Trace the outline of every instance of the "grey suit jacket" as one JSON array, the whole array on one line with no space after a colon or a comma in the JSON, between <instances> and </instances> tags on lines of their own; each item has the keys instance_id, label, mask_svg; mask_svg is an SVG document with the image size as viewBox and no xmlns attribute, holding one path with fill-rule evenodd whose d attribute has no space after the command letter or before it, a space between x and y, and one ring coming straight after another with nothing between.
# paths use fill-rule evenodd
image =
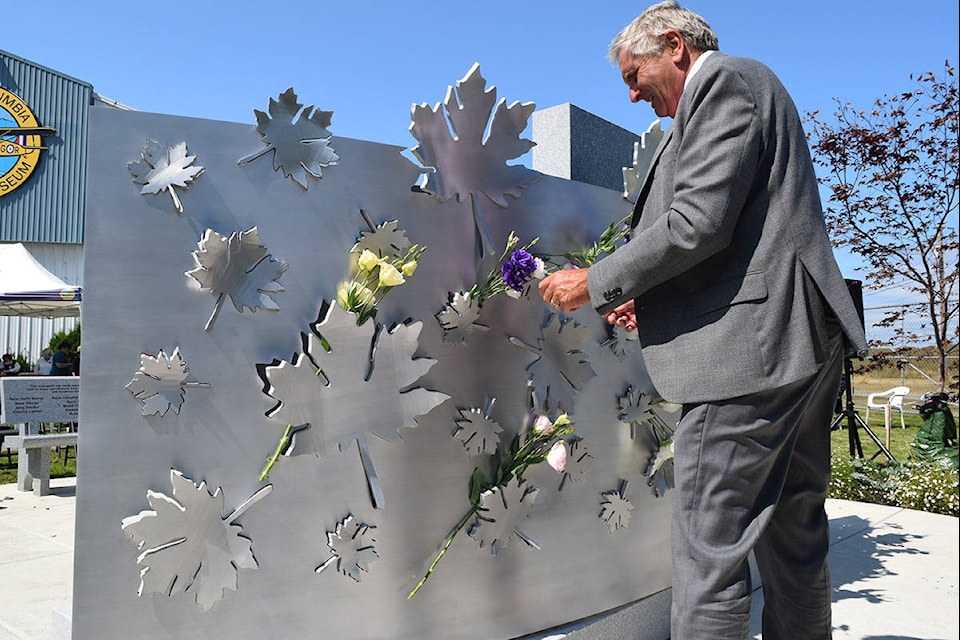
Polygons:
<instances>
[{"instance_id":1,"label":"grey suit jacket","mask_svg":"<svg viewBox=\"0 0 960 640\"><path fill-rule=\"evenodd\" d=\"M643 357L656 390L672 402L703 402L721 400L782 386L813 374L826 359L828 317L840 320L850 352L865 353L867 346L860 319L829 242L806 138L794 102L772 71L758 61L715 53L708 57L683 92L675 117L657 150L643 184L634 215L631 241L590 268L588 282L592 306L602 314L634 298Z\"/></svg>"}]
</instances>

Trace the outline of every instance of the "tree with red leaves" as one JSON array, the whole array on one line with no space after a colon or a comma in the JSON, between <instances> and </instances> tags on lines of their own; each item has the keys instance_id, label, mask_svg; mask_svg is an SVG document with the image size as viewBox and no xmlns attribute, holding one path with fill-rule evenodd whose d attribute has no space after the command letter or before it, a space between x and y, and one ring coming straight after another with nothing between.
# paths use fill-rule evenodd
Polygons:
<instances>
[{"instance_id":1,"label":"tree with red leaves","mask_svg":"<svg viewBox=\"0 0 960 640\"><path fill-rule=\"evenodd\" d=\"M929 72L909 77L918 84L914 90L878 99L868 112L836 99L838 110L830 123L820 117L818 110L806 115L815 164L827 170L819 180L829 193L825 214L833 244L863 258L864 286L870 290L900 285L923 300L924 314L931 324L930 336L896 335L898 339L912 340L914 345L932 337L939 361L939 383L941 392L947 385L947 355L957 349L957 322L958 244L957 219L960 178L960 152L958 142L958 97L955 70L947 60L942 79ZM876 326L897 326L907 307L887 313ZM874 346L891 346L876 341Z\"/></svg>"}]
</instances>

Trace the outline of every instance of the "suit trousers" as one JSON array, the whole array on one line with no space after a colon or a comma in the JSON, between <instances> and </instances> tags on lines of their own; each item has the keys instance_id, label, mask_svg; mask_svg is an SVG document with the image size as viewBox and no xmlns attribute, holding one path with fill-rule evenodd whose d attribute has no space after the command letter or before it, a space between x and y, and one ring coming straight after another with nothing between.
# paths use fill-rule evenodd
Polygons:
<instances>
[{"instance_id":1,"label":"suit trousers","mask_svg":"<svg viewBox=\"0 0 960 640\"><path fill-rule=\"evenodd\" d=\"M842 336L838 327L832 322L827 362L814 375L783 387L722 401L685 406L674 439L675 490L672 521L673 577L672 640L743 640L749 636L752 587L748 559L753 550L764 593L763 640L820 640L831 637L831 583L828 565L829 527L824 507L830 476L830 423L841 379Z\"/></svg>"}]
</instances>

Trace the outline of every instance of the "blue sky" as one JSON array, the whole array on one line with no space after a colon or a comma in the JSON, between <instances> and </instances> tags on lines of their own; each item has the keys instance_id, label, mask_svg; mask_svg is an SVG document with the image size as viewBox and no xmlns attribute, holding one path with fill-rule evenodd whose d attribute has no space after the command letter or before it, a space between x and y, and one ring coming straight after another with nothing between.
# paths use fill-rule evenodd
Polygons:
<instances>
[{"instance_id":1,"label":"blue sky","mask_svg":"<svg viewBox=\"0 0 960 640\"><path fill-rule=\"evenodd\" d=\"M57 0L46 5L37 28L7 30L0 48L92 84L97 92L139 110L254 124L253 109L265 110L268 100L292 86L302 102L333 111L332 134L409 147L417 143L408 131L412 104L441 102L447 90L478 61L484 78L508 101L534 102L541 109L568 102L632 131L641 132L656 118L648 104L633 105L606 53L609 40L649 3L491 0L480 2L415 3L362 0L335 2L278 2L169 0L163 3L102 0L91 3ZM803 113L814 110L833 113L834 97L866 109L880 96L911 89L910 75L930 71L942 75L944 61L958 63L958 8L955 0L918 0L908 3L885 0L809 0L804 2L692 0L683 4L704 16L718 34L722 51L761 59L781 77Z\"/></svg>"}]
</instances>

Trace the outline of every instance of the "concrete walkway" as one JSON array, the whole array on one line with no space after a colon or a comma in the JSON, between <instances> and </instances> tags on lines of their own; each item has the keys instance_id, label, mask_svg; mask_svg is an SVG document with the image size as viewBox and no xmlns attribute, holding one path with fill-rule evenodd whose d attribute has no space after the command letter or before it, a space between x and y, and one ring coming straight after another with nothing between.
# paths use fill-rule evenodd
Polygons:
<instances>
[{"instance_id":1,"label":"concrete walkway","mask_svg":"<svg viewBox=\"0 0 960 640\"><path fill-rule=\"evenodd\" d=\"M51 494L39 498L32 493L18 491L16 483L0 485L0 581L4 594L0 601L0 640L65 640L69 637L69 620L71 615L76 478L51 479Z\"/></svg>"},{"instance_id":2,"label":"concrete walkway","mask_svg":"<svg viewBox=\"0 0 960 640\"><path fill-rule=\"evenodd\" d=\"M960 618L958 576L960 531L957 518L891 507L830 499L827 508L832 530L831 563L834 588L833 620L835 640L960 640ZM72 588L75 496L75 479L51 480L52 494L42 497L17 491L15 484L0 485L0 581L4 594L0 601L0 640L68 640ZM751 638L760 638L760 605L763 591L755 592ZM627 640L633 624L606 637Z\"/></svg>"}]
</instances>

